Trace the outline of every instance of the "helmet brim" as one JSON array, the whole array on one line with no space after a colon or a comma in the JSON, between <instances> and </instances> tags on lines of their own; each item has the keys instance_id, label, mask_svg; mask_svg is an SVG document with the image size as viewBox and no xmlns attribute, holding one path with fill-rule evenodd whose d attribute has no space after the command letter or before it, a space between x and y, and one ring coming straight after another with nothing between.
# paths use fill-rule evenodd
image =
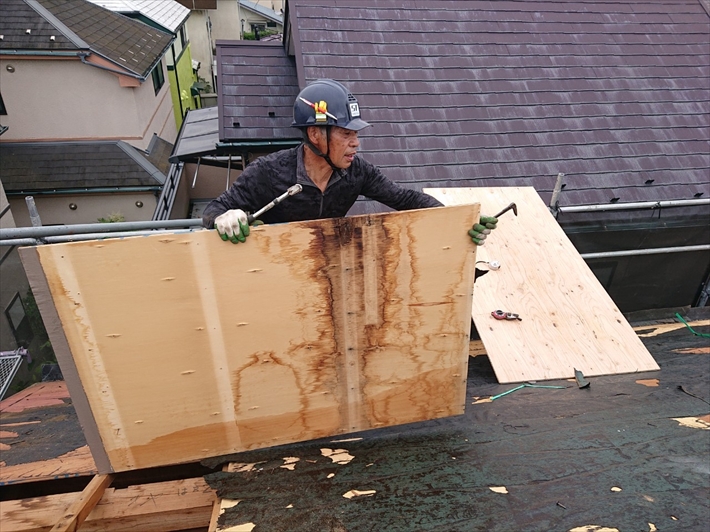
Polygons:
<instances>
[{"instance_id":1,"label":"helmet brim","mask_svg":"<svg viewBox=\"0 0 710 532\"><path fill-rule=\"evenodd\" d=\"M359 131L371 125L360 118L354 118L343 128L354 131Z\"/></svg>"}]
</instances>

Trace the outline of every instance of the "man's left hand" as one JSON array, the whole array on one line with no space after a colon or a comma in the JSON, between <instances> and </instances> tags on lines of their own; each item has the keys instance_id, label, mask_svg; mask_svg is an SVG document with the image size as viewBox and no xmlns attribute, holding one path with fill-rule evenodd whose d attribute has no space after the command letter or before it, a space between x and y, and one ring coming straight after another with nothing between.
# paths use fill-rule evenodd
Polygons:
<instances>
[{"instance_id":1,"label":"man's left hand","mask_svg":"<svg viewBox=\"0 0 710 532\"><path fill-rule=\"evenodd\" d=\"M473 225L473 226L468 232L468 233L472 240L477 245L483 245L487 236L497 227L497 218L488 216L481 216L479 223Z\"/></svg>"}]
</instances>

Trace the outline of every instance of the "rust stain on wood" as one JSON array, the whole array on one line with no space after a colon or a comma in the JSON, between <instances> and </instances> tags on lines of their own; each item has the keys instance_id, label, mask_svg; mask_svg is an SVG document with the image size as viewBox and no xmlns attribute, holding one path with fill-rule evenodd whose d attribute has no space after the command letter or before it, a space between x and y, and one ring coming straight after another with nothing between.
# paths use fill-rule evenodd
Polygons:
<instances>
[{"instance_id":1,"label":"rust stain on wood","mask_svg":"<svg viewBox=\"0 0 710 532\"><path fill-rule=\"evenodd\" d=\"M226 245L211 233L117 240L100 249L87 245L61 247L41 258L51 289L57 305L83 385L95 414L107 456L116 471L196 460L210 456L456 414L463 412L475 249L463 230L477 215L477 205L295 223L264 227L243 246ZM158 381L153 378L168 360L174 369ZM128 260L141 256L140 267ZM191 251L180 244L189 241ZM239 264L225 270L224 264Z\"/></svg>"}]
</instances>

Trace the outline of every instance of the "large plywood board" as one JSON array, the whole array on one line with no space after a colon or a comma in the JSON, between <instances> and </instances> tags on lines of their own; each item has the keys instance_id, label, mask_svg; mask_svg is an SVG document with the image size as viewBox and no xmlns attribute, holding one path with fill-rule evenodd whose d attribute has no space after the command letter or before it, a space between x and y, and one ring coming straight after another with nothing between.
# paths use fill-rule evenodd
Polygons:
<instances>
[{"instance_id":1,"label":"large plywood board","mask_svg":"<svg viewBox=\"0 0 710 532\"><path fill-rule=\"evenodd\" d=\"M465 231L478 216L478 204L257 227L244 245L222 242L213 231L60 244L20 250L26 265L38 260L69 351L59 362L78 378L69 381L71 395L85 396L91 411L79 413L84 427L96 427L101 447L96 454L107 457L110 472L185 462L245 450L464 413L475 249Z\"/></svg>"},{"instance_id":2,"label":"large plywood board","mask_svg":"<svg viewBox=\"0 0 710 532\"><path fill-rule=\"evenodd\" d=\"M482 214L493 215L514 201L519 209L517 217L510 211L501 217L498 226L477 253L477 261L500 261L501 267L478 278L472 308L472 316L499 382L510 383L574 377L575 367L587 376L629 373L660 369L657 364L532 187L498 187L494 188L463 188L425 189L447 205L480 203ZM491 312L497 310L518 313L523 321L501 321L492 317ZM480 263L479 269L487 269L486 264Z\"/></svg>"}]
</instances>

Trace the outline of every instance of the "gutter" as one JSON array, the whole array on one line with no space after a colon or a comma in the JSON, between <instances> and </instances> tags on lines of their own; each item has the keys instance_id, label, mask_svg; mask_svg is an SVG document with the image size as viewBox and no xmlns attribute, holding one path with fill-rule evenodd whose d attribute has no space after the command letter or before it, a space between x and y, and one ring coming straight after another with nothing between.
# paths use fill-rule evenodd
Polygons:
<instances>
[{"instance_id":1,"label":"gutter","mask_svg":"<svg viewBox=\"0 0 710 532\"><path fill-rule=\"evenodd\" d=\"M670 253L690 252L710 250L710 244L705 245L683 246L674 247L656 248L602 252L585 253L580 255L584 260L592 259L621 257L643 255L663 254Z\"/></svg>"},{"instance_id":2,"label":"gutter","mask_svg":"<svg viewBox=\"0 0 710 532\"><path fill-rule=\"evenodd\" d=\"M657 209L673 207L692 207L706 205L710 205L710 199L694 199L692 200L674 200L650 202L636 202L608 204L583 205L571 206L561 206L557 207L557 212L562 213L597 212L604 211L626 210L647 209Z\"/></svg>"},{"instance_id":3,"label":"gutter","mask_svg":"<svg viewBox=\"0 0 710 532\"><path fill-rule=\"evenodd\" d=\"M10 191L6 190L6 196L46 195L47 196L90 193L95 194L114 192L126 193L145 192L154 192L162 190L162 185L158 186L143 186L121 187L108 187L86 188L72 188L62 189L40 190L26 190Z\"/></svg>"}]
</instances>

